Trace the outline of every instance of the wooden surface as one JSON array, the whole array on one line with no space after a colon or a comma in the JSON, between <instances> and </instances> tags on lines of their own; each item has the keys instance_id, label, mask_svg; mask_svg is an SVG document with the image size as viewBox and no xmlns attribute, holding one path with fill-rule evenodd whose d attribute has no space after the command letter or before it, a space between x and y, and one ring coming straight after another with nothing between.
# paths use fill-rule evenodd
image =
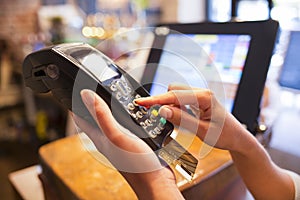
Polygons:
<instances>
[{"instance_id":1,"label":"wooden surface","mask_svg":"<svg viewBox=\"0 0 300 200\"><path fill-rule=\"evenodd\" d=\"M81 142L89 140L82 134L77 135L65 138L48 144L41 147L39 152L43 169L43 172L47 179L53 179L49 182L51 187L55 190L57 196L64 198L75 199L137 199L133 191L122 176L114 169L104 165L95 158L94 153L89 153L94 151L93 147L90 147L88 152ZM232 162L229 153L215 148L211 149L206 146L197 138L192 144L190 150L193 154L199 158L199 163L193 181L189 182L176 173L178 186L181 191L190 191L194 193L198 191L191 188L195 188L213 177L215 177L221 172L230 169L228 175L222 178L222 188L211 188L210 193L217 193L221 190L228 184L232 183L232 177L236 177L236 172L232 168ZM184 142L182 138L178 137L179 142ZM98 153L101 159L106 159ZM187 196L193 196L186 192Z\"/></svg>"},{"instance_id":2,"label":"wooden surface","mask_svg":"<svg viewBox=\"0 0 300 200\"><path fill-rule=\"evenodd\" d=\"M75 136L68 137L46 145L40 148L39 152L42 162L43 170L45 169L47 174L51 174L51 171L59 180L50 180L51 184L55 183L55 186L61 191L57 195L59 199L70 199L67 193L72 193L70 198L87 199L115 199L113 200L122 199L136 199L135 194L125 180L116 170L106 166L97 160L82 146L82 142L79 136L75 134ZM65 191L69 189L71 191Z\"/></svg>"}]
</instances>

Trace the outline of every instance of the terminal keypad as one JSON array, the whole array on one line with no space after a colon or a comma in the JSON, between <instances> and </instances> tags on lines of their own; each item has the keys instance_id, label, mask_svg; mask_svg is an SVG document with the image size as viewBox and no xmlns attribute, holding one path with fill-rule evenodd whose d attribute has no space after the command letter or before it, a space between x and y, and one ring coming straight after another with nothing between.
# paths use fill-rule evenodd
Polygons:
<instances>
[{"instance_id":1,"label":"terminal keypad","mask_svg":"<svg viewBox=\"0 0 300 200\"><path fill-rule=\"evenodd\" d=\"M146 107L138 105L135 100L142 97L138 94L131 88L129 83L125 79L119 78L121 79L116 79L109 83L108 87L112 93L118 100L123 106L129 114L135 121L138 124L146 131L147 135L152 138L156 138L156 137L164 132L165 126L167 122L165 118L161 117L159 114L159 110L160 106L158 105L153 106L148 109Z\"/></svg>"}]
</instances>

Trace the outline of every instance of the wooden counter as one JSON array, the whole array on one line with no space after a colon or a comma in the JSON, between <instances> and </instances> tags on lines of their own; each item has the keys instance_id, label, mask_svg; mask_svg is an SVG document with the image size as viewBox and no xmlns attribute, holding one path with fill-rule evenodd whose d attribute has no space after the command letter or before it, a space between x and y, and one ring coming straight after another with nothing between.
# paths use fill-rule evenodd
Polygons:
<instances>
[{"instance_id":1,"label":"wooden counter","mask_svg":"<svg viewBox=\"0 0 300 200\"><path fill-rule=\"evenodd\" d=\"M42 178L46 196L59 199L136 199L135 194L122 176L116 170L104 165L96 159L89 151L94 151L92 147L88 152L81 142L88 140L84 134L78 134L48 144L41 147L39 152L43 171ZM230 196L232 185L240 179L232 163L229 152L213 148L207 155L199 158L199 162L193 182L188 182L177 174L176 175L179 188L187 199L214 199L222 193L226 192L226 196ZM203 143L198 139L193 141L190 150L194 155L199 155L200 149ZM243 196L246 190L241 190ZM97 156L102 156L99 152ZM224 195L222 199L226 199Z\"/></svg>"}]
</instances>

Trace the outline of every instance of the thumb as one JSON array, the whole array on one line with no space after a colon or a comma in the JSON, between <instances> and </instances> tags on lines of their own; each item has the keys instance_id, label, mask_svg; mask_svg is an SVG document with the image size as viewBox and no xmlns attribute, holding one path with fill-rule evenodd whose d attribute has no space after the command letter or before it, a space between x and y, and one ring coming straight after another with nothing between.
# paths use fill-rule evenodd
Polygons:
<instances>
[{"instance_id":1,"label":"thumb","mask_svg":"<svg viewBox=\"0 0 300 200\"><path fill-rule=\"evenodd\" d=\"M161 108L160 106L159 112L160 116L161 116L169 120L176 119L179 117L175 116L174 117L174 112L172 108L169 106L162 106Z\"/></svg>"},{"instance_id":2,"label":"thumb","mask_svg":"<svg viewBox=\"0 0 300 200\"><path fill-rule=\"evenodd\" d=\"M110 110L106 103L94 92L90 90L85 89L81 91L81 96L83 101L91 115L108 138L113 137L112 133L116 134L120 132L119 131L116 127L115 120L112 115Z\"/></svg>"},{"instance_id":3,"label":"thumb","mask_svg":"<svg viewBox=\"0 0 300 200\"><path fill-rule=\"evenodd\" d=\"M196 133L200 131L204 131L206 125L202 121L198 119L181 109L180 108L166 105L163 105L159 110L160 117L161 116L165 118L176 126L184 128L194 133Z\"/></svg>"}]
</instances>

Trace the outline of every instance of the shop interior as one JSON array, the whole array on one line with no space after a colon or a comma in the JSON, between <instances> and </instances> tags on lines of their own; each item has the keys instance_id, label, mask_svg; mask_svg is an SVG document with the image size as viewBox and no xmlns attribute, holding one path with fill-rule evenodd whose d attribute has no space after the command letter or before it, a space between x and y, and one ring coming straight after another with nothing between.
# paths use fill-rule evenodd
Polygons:
<instances>
[{"instance_id":1,"label":"shop interior","mask_svg":"<svg viewBox=\"0 0 300 200\"><path fill-rule=\"evenodd\" d=\"M56 199L88 199L93 196L87 193L97 190L102 197L97 199L131 199L136 197L116 171L108 171L106 166L99 167L94 158L89 156L79 147L94 148L81 144L87 140L73 122L70 112L48 93L38 94L24 84L23 69L23 61L28 54L49 46L65 43L83 42L95 47L114 61L126 71L130 71L138 79L142 79L144 75L138 66L144 66L149 58L149 52L154 41L153 28L161 24L184 24L241 22L275 20L279 25L269 62L264 89L260 103L260 110L254 135L264 145L274 162L281 167L300 174L300 123L300 62L298 58L300 35L300 0L294 0L150 0L19 0L2 0L0 6L1 23L0 36L0 194L0 199ZM198 182L197 193L188 183L180 186L185 193L187 199L194 199L196 194L204 199L242 199L249 200L253 199L239 178L227 154L216 150L211 152L214 158L203 162L214 168ZM47 182L47 177L57 177L55 187L51 181ZM100 176L111 177L112 180L101 180ZM80 171L85 173L79 175L76 168L77 163ZM236 193L242 194L243 198L236 196ZM90 166L90 170L85 169L84 166ZM227 187L236 188L229 191ZM230 95L228 90L224 95ZM118 189L111 186L118 185ZM67 157L71 158L62 162ZM206 36L206 40L212 39Z\"/></svg>"}]
</instances>

